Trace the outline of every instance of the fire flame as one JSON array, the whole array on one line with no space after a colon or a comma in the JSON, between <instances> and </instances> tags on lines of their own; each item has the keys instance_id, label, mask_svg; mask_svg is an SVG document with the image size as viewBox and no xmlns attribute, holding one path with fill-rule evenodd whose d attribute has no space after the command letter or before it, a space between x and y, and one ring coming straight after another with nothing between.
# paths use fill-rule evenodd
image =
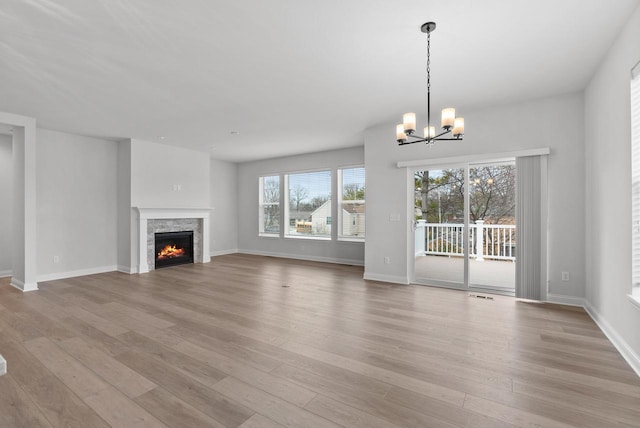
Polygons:
<instances>
[{"instance_id":1,"label":"fire flame","mask_svg":"<svg viewBox=\"0 0 640 428\"><path fill-rule=\"evenodd\" d=\"M160 260L170 258L177 257L185 255L185 249L183 248L178 248L174 245L167 245L157 254L157 258Z\"/></svg>"}]
</instances>

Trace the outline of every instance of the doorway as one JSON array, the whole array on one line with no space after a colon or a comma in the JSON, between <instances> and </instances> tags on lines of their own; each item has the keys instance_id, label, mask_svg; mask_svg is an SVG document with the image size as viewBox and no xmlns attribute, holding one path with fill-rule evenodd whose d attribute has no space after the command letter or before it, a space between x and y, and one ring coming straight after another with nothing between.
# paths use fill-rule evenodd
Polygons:
<instances>
[{"instance_id":1,"label":"doorway","mask_svg":"<svg viewBox=\"0 0 640 428\"><path fill-rule=\"evenodd\" d=\"M13 144L12 137L10 133L11 129L5 126L0 126L0 199L3 201L0 204L0 243L3 249L0 253L0 278L10 277L12 274L13 254L11 250L13 238L13 226L12 222L13 212Z\"/></svg>"},{"instance_id":2,"label":"doorway","mask_svg":"<svg viewBox=\"0 0 640 428\"><path fill-rule=\"evenodd\" d=\"M36 124L35 119L3 112L0 112L0 129L3 134L11 135L12 145L12 199L10 203L12 210L11 226L12 230L11 254L12 256L10 284L21 291L32 291L38 289L36 274L36 162L35 154L36 147Z\"/></svg>"},{"instance_id":3,"label":"doorway","mask_svg":"<svg viewBox=\"0 0 640 428\"><path fill-rule=\"evenodd\" d=\"M421 168L414 171L414 244L415 252L413 278L415 283L460 289L483 291L509 295L515 295L516 261L516 206L516 176L515 159L496 162L471 163L443 168Z\"/></svg>"}]
</instances>

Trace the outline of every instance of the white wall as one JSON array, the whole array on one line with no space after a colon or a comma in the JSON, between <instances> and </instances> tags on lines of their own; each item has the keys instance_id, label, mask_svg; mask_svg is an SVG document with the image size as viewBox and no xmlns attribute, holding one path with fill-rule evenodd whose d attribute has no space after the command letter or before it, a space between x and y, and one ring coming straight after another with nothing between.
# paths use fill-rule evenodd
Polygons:
<instances>
[{"instance_id":1,"label":"white wall","mask_svg":"<svg viewBox=\"0 0 640 428\"><path fill-rule=\"evenodd\" d=\"M323 169L332 169L335 183L335 169L341 166L362 165L364 161L363 147L357 147L348 149L329 151L311 154L244 163L238 165L238 242L240 251L250 253L352 264L362 264L364 259L364 245L360 242L351 242L284 238L258 237L258 222L259 208L258 204L259 190L259 176L270 174ZM367 185L368 187L369 174L367 170ZM370 212L367 204L367 217ZM334 237L337 231L332 230ZM367 228L367 240L369 231Z\"/></svg>"},{"instance_id":2,"label":"white wall","mask_svg":"<svg viewBox=\"0 0 640 428\"><path fill-rule=\"evenodd\" d=\"M12 217L13 205L11 201L13 200L13 180L12 137L9 135L0 135L0 202L0 241L0 277L10 276L12 267L12 254L10 249L12 248Z\"/></svg>"},{"instance_id":3,"label":"white wall","mask_svg":"<svg viewBox=\"0 0 640 428\"><path fill-rule=\"evenodd\" d=\"M586 243L587 293L588 306L591 313L623 352L629 360L635 354L636 371L640 372L640 308L633 305L627 296L631 291L631 237L630 108L630 70L640 59L640 6L632 15L585 91L586 153L586 168L585 179L588 190L586 200L587 239Z\"/></svg>"},{"instance_id":4,"label":"white wall","mask_svg":"<svg viewBox=\"0 0 640 428\"><path fill-rule=\"evenodd\" d=\"M131 140L131 203L133 207L156 208L209 208L209 156L205 153L182 148L138 140Z\"/></svg>"},{"instance_id":5,"label":"white wall","mask_svg":"<svg viewBox=\"0 0 640 428\"><path fill-rule=\"evenodd\" d=\"M210 226L211 224L210 251L212 256L229 253L237 252L238 246L238 168L236 163L210 159L210 188L211 194L210 199L212 208Z\"/></svg>"},{"instance_id":6,"label":"white wall","mask_svg":"<svg viewBox=\"0 0 640 428\"><path fill-rule=\"evenodd\" d=\"M117 259L117 143L98 139L39 129L37 133L37 264L38 280L44 280L115 269ZM58 256L58 262L54 262L54 256Z\"/></svg>"},{"instance_id":7,"label":"white wall","mask_svg":"<svg viewBox=\"0 0 640 428\"><path fill-rule=\"evenodd\" d=\"M585 187L584 182L583 99L581 94L570 94L551 98L464 112L466 132L463 142L441 141L430 149L421 144L400 147L395 142L395 126L391 124L374 127L365 131L365 159L367 178L367 228L365 277L398 282L408 282L408 262L414 251L408 245L408 234L413 214L408 208L410 195L405 191L410 180L405 169L396 168L397 161L440 158L487 153L499 153L543 147L551 148L548 164L549 196L549 293L570 297L565 301L580 303L585 291L584 235L585 231L584 200ZM570 282L560 282L561 271L570 271ZM400 221L390 221L391 214L400 214ZM390 264L383 264L385 255L390 257Z\"/></svg>"}]
</instances>

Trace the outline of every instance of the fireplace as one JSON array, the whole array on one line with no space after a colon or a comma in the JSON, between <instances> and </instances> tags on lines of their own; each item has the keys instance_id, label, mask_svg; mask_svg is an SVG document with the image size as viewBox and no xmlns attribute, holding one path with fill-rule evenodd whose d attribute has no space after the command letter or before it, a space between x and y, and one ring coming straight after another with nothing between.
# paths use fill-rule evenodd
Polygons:
<instances>
[{"instance_id":1,"label":"fireplace","mask_svg":"<svg viewBox=\"0 0 640 428\"><path fill-rule=\"evenodd\" d=\"M155 268L155 233L183 231L193 231L193 263L206 263L210 262L209 242L211 238L209 208L154 208L134 207L138 213L137 233L139 237L137 251L137 266L131 269L131 273L146 273Z\"/></svg>"},{"instance_id":2,"label":"fireplace","mask_svg":"<svg viewBox=\"0 0 640 428\"><path fill-rule=\"evenodd\" d=\"M159 268L189 263L194 263L194 248L193 243L194 231L181 231L179 232L169 232L155 233L155 269Z\"/></svg>"}]
</instances>

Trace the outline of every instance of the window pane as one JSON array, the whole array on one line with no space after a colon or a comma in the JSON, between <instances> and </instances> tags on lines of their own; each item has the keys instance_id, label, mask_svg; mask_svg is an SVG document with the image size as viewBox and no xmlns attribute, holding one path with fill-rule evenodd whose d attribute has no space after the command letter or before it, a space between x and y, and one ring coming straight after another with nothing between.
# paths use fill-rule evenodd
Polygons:
<instances>
[{"instance_id":1,"label":"window pane","mask_svg":"<svg viewBox=\"0 0 640 428\"><path fill-rule=\"evenodd\" d=\"M340 188L341 192L341 206L339 212L341 219L341 227L340 236L350 238L364 238L365 234L365 170L362 166L357 168L346 168L341 170L339 175L341 178Z\"/></svg>"},{"instance_id":2,"label":"window pane","mask_svg":"<svg viewBox=\"0 0 640 428\"><path fill-rule=\"evenodd\" d=\"M259 218L260 216L259 231L260 234L271 234L278 235L280 232L280 176L266 176L260 178L260 209Z\"/></svg>"},{"instance_id":3,"label":"window pane","mask_svg":"<svg viewBox=\"0 0 640 428\"><path fill-rule=\"evenodd\" d=\"M331 237L331 171L314 172L291 174L287 176L288 188L287 192L288 200L288 227L286 232L287 236L304 236Z\"/></svg>"}]
</instances>

